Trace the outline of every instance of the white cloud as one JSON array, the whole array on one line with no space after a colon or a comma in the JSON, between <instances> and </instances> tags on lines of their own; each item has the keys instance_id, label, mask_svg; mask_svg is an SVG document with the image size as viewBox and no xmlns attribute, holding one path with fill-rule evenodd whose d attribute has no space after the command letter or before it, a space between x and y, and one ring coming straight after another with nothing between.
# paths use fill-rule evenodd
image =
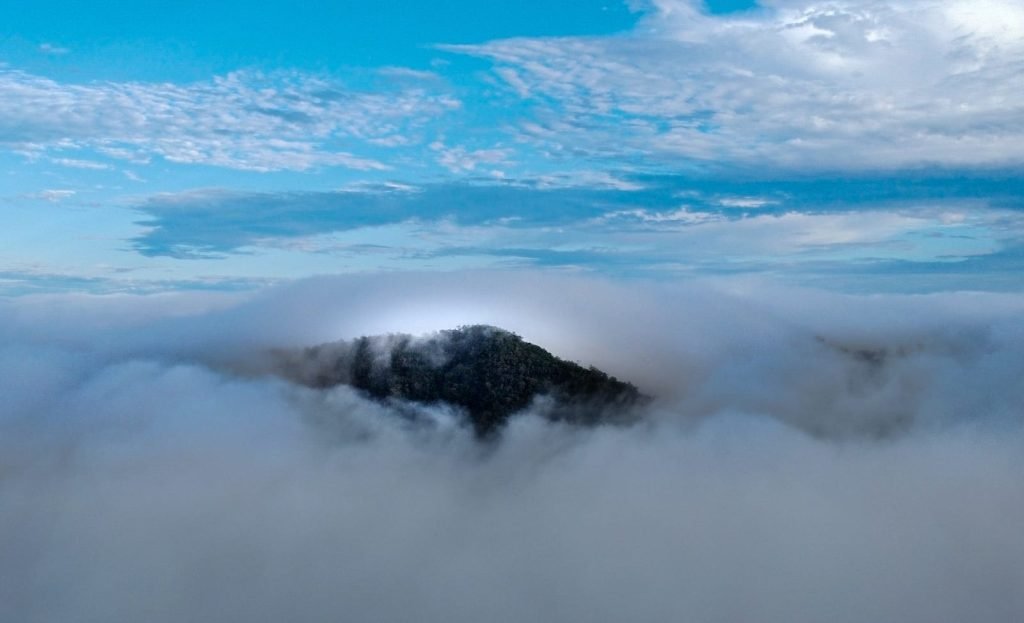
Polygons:
<instances>
[{"instance_id":1,"label":"white cloud","mask_svg":"<svg viewBox=\"0 0 1024 623\"><path fill-rule=\"evenodd\" d=\"M727 197L719 200L719 204L724 207L730 208L747 209L758 209L779 203L774 200L756 197Z\"/></svg>"},{"instance_id":2,"label":"white cloud","mask_svg":"<svg viewBox=\"0 0 1024 623\"><path fill-rule=\"evenodd\" d=\"M378 69L378 73L383 76L389 78L399 80L405 79L406 80L435 81L440 79L439 75L432 71L417 70L411 68L396 66L388 66Z\"/></svg>"},{"instance_id":3,"label":"white cloud","mask_svg":"<svg viewBox=\"0 0 1024 623\"><path fill-rule=\"evenodd\" d=\"M523 136L554 150L581 150L596 154L642 153L663 158L744 164L769 168L888 168L932 164L961 166L1017 164L1024 161L1024 6L1014 0L909 0L904 2L867 0L775 0L756 11L724 16L704 14L692 0L660 0L631 36L503 40L481 45L448 48L494 59L497 72L520 97L531 97L547 112L523 127Z\"/></svg>"},{"instance_id":4,"label":"white cloud","mask_svg":"<svg viewBox=\"0 0 1024 623\"><path fill-rule=\"evenodd\" d=\"M163 83L119 82L67 84L15 70L0 70L0 143L20 152L35 154L54 148L96 148L109 156L137 162L156 156L175 162L264 171L273 170L304 170L321 166L339 166L364 170L389 168L382 162L352 153L348 148L393 136L426 123L434 117L458 107L458 102L447 96L428 93L419 87L376 93L346 90L330 81L310 75L237 72L205 82L182 85Z\"/></svg>"},{"instance_id":5,"label":"white cloud","mask_svg":"<svg viewBox=\"0 0 1024 623\"><path fill-rule=\"evenodd\" d=\"M660 212L639 208L611 212L601 216L594 222L601 224L622 221L634 221L646 224L684 226L725 220L720 216L714 213L696 212L684 207L676 210Z\"/></svg>"},{"instance_id":6,"label":"white cloud","mask_svg":"<svg viewBox=\"0 0 1024 623\"><path fill-rule=\"evenodd\" d=\"M66 158L52 158L50 161L61 166L72 168L94 170L105 170L111 168L109 164L98 162L93 160Z\"/></svg>"},{"instance_id":7,"label":"white cloud","mask_svg":"<svg viewBox=\"0 0 1024 623\"><path fill-rule=\"evenodd\" d=\"M530 184L543 189L570 188L608 189L623 191L636 191L644 189L643 185L637 182L606 171L583 169L538 175L530 180Z\"/></svg>"}]
</instances>

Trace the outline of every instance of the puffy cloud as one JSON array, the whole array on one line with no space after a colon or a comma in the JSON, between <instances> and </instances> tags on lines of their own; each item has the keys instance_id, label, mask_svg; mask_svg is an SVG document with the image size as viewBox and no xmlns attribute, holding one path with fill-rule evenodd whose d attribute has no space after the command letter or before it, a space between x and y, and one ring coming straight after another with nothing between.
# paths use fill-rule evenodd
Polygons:
<instances>
[{"instance_id":1,"label":"puffy cloud","mask_svg":"<svg viewBox=\"0 0 1024 623\"><path fill-rule=\"evenodd\" d=\"M738 283L684 287L630 286L560 277L466 274L449 276L399 275L382 278L319 279L245 297L207 294L146 297L29 297L0 304L0 393L0 574L0 617L16 621L156 621L496 620L779 621L1019 621L1024 609L1019 589L1024 567L1019 527L1023 519L1020 359L1024 302L1016 295L953 294L924 297L853 297ZM405 429L388 409L343 389L317 393L268 378L237 375L230 364L275 344L302 344L380 330L428 330L463 320L500 323L566 356L597 364L655 390L660 399L644 426L582 430L555 426L524 415L491 447L480 447L441 410L434 428ZM896 424L882 443L872 440L885 423Z\"/></svg>"},{"instance_id":2,"label":"puffy cloud","mask_svg":"<svg viewBox=\"0 0 1024 623\"><path fill-rule=\"evenodd\" d=\"M448 48L493 59L498 73L518 95L534 103L540 111L520 128L523 136L559 154L583 153L619 157L640 154L666 159L762 168L881 169L935 165L968 167L1020 163L1024 157L1018 120L1024 109L1024 10L1014 0L913 0L908 2L791 0L764 1L762 9L730 15L708 15L692 0L658 0L633 34L611 37L503 40L481 45Z\"/></svg>"}]
</instances>

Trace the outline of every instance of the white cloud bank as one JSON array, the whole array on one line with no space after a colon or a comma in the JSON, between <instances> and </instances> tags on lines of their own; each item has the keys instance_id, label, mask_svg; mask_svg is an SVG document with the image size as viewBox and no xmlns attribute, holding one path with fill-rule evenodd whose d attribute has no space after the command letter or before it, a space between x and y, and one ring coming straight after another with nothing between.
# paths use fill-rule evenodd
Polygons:
<instances>
[{"instance_id":1,"label":"white cloud bank","mask_svg":"<svg viewBox=\"0 0 1024 623\"><path fill-rule=\"evenodd\" d=\"M1021 296L954 294L919 297L854 297L744 285L668 288L527 275L465 274L322 279L273 290L247 300L225 295L24 298L0 304L0 619L24 622L217 621L702 621L950 623L964 621L1017 623L1024 614L1024 539L1024 461ZM230 364L274 344L299 344L385 330L421 331L474 320L501 324L566 356L583 359L637 382L660 397L645 426L572 431L528 417L518 420L495 448L481 448L459 429L404 430L386 409L341 389L323 393L229 373ZM857 353L882 348L885 357Z\"/></svg>"},{"instance_id":2,"label":"white cloud bank","mask_svg":"<svg viewBox=\"0 0 1024 623\"><path fill-rule=\"evenodd\" d=\"M973 166L1014 165L1024 160L1024 6L1015 0L765 0L759 10L730 15L707 15L695 0L653 0L649 14L632 34L617 37L520 39L448 48L494 59L497 73L514 92L538 106L537 118L522 125L522 134L557 152L614 156L645 154L673 161L680 159L756 166L760 168L883 169L928 165Z\"/></svg>"}]
</instances>

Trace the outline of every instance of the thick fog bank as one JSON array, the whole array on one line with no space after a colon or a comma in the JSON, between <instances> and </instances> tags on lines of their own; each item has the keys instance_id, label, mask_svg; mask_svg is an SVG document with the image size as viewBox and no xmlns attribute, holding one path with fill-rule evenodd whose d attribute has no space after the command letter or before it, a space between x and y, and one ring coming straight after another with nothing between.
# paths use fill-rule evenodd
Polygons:
<instances>
[{"instance_id":1,"label":"thick fog bank","mask_svg":"<svg viewBox=\"0 0 1024 623\"><path fill-rule=\"evenodd\" d=\"M270 290L254 296L38 297L0 302L0 621L544 621L1015 622L1024 617L1024 296L979 294L855 297L738 283L666 287L528 275L463 274L321 279ZM596 365L657 397L639 425L574 429L524 413L492 444L479 444L450 408L418 406L417 424L343 386L324 391L300 387L261 371L268 351L390 331L417 333L472 323L501 325L565 358Z\"/></svg>"}]
</instances>

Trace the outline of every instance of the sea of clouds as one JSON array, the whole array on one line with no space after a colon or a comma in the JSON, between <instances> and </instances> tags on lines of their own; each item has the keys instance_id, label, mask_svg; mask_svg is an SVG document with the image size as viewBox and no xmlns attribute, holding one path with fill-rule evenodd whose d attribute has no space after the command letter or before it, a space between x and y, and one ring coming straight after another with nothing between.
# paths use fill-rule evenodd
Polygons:
<instances>
[{"instance_id":1,"label":"sea of clouds","mask_svg":"<svg viewBox=\"0 0 1024 623\"><path fill-rule=\"evenodd\" d=\"M1024 296L1015 294L845 295L745 280L625 284L579 277L517 273L454 273L312 279L251 294L187 293L145 296L46 295L0 300L0 620L25 622L499 621L1019 622L1024 615ZM579 429L523 414L495 442L479 443L450 408L429 407L433 425L416 425L345 387L323 390L297 387L252 365L269 351L391 331L422 333L468 323L489 323L511 330L565 358L597 366L656 397L640 425Z\"/></svg>"}]
</instances>

